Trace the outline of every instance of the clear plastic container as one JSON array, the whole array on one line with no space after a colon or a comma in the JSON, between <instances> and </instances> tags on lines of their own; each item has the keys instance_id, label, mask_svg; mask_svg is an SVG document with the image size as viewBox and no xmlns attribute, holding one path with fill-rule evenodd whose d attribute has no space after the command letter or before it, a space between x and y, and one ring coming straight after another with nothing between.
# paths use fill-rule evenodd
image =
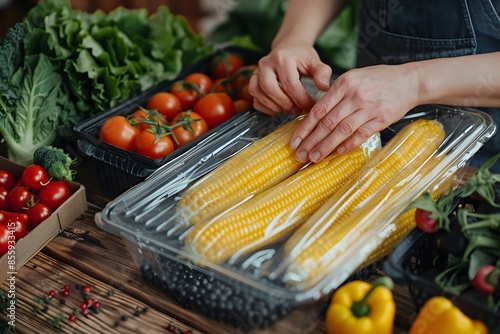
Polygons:
<instances>
[{"instance_id":1,"label":"clear plastic container","mask_svg":"<svg viewBox=\"0 0 500 334\"><path fill-rule=\"evenodd\" d=\"M287 258L283 251L285 239L281 239L247 254L236 261L213 263L185 249L183 239L190 226L176 220L176 204L183 192L205 175L257 139L262 137L291 119L283 115L269 116L258 113L252 113L247 122L240 123L222 135L202 141L185 154L167 163L145 180L109 203L95 218L98 226L127 240L131 254L141 269L144 279L176 299L181 305L207 315L212 318L246 329L270 327L279 321L293 321L299 311L318 313L319 307L312 307L328 297L331 292L347 280L354 277L363 278L372 272L362 267L369 254L379 246L387 237L389 230L393 229L393 221L410 203L433 185L435 180L455 172L461 167L465 166L470 158L496 131L496 126L489 115L478 110L453 108L434 105L427 105L416 108L400 121L380 133L384 144L410 122L417 119L435 120L442 124L445 132L443 143L430 155L443 157L433 170L422 177L406 179L412 184L411 191L388 201L382 211L377 213L375 221L369 221L361 233L356 227L341 242L348 247L329 264L328 270L310 284L296 284L282 267Z\"/></svg>"}]
</instances>

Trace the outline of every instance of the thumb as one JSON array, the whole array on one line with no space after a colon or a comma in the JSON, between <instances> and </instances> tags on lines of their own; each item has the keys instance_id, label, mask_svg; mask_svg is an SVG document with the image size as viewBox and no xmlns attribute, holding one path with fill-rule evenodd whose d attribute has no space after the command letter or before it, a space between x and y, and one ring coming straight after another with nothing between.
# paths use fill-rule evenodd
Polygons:
<instances>
[{"instance_id":1,"label":"thumb","mask_svg":"<svg viewBox=\"0 0 500 334\"><path fill-rule=\"evenodd\" d=\"M332 71L331 67L325 64L320 62L318 65L313 68L312 75L315 84L317 88L323 91L327 91L330 87L330 79L332 75Z\"/></svg>"}]
</instances>

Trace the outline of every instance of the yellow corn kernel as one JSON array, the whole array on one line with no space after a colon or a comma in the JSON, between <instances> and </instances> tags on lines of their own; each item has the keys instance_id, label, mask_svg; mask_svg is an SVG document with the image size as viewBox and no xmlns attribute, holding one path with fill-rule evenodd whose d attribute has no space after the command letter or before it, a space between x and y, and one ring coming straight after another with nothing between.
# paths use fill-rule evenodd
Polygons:
<instances>
[{"instance_id":1,"label":"yellow corn kernel","mask_svg":"<svg viewBox=\"0 0 500 334\"><path fill-rule=\"evenodd\" d=\"M247 201L220 218L203 222L194 226L185 238L186 248L204 258L214 262L221 262L226 261L232 257L235 259L256 249L273 242L294 230L308 217L348 179L366 163L367 157L361 147L349 153L341 155L334 153L318 163L310 165L271 188Z\"/></svg>"},{"instance_id":2,"label":"yellow corn kernel","mask_svg":"<svg viewBox=\"0 0 500 334\"><path fill-rule=\"evenodd\" d=\"M295 159L294 152L290 147L289 143L291 136L298 125L302 122L303 118L299 118L280 127L271 133L248 146L199 181L184 193L178 202L176 210L179 214L179 220L189 224L195 224L203 220L207 220L218 215L238 203L269 188L306 165Z\"/></svg>"},{"instance_id":3,"label":"yellow corn kernel","mask_svg":"<svg viewBox=\"0 0 500 334\"><path fill-rule=\"evenodd\" d=\"M371 226L377 222L377 217L384 213L384 205L390 198L400 198L411 188L410 181L421 177L426 174L421 168L437 150L445 135L442 125L437 121L421 119L413 122L399 132L363 167L361 171L347 182L289 238L285 245L285 253L287 257L289 277L301 281L315 279L324 276L335 257L349 245L341 242L346 235L355 233L359 235L369 230Z\"/></svg>"},{"instance_id":4,"label":"yellow corn kernel","mask_svg":"<svg viewBox=\"0 0 500 334\"><path fill-rule=\"evenodd\" d=\"M415 213L417 208L409 208L400 214L393 222L395 229L391 231L381 245L373 252L369 256L360 268L364 267L381 260L388 255L401 240L413 230L416 226ZM450 177L436 180L437 184L431 187L431 198L435 201L449 191L453 185L454 179L453 174Z\"/></svg>"}]
</instances>

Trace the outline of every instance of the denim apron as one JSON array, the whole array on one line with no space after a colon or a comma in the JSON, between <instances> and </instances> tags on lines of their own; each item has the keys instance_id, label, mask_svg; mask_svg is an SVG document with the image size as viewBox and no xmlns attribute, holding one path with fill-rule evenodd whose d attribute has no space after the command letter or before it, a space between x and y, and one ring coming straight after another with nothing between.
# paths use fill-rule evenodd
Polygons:
<instances>
[{"instance_id":1,"label":"denim apron","mask_svg":"<svg viewBox=\"0 0 500 334\"><path fill-rule=\"evenodd\" d=\"M500 0L360 0L360 25L358 41L357 67L379 64L397 64L414 61L436 58L460 56L500 51ZM470 164L477 167L490 157L500 151L500 129L471 159ZM488 112L500 128L500 108L477 108ZM491 169L500 173L500 161Z\"/></svg>"}]
</instances>

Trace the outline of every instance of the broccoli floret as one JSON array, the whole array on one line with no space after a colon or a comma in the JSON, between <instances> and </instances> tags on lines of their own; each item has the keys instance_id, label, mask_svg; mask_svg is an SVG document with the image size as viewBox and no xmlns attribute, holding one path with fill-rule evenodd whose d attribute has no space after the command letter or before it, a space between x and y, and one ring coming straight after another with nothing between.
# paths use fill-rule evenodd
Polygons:
<instances>
[{"instance_id":1,"label":"broccoli floret","mask_svg":"<svg viewBox=\"0 0 500 334\"><path fill-rule=\"evenodd\" d=\"M71 167L75 164L76 160L72 158L60 148L55 147L51 146L43 146L34 151L34 163L38 164L45 168L45 169L51 178L72 180L76 172Z\"/></svg>"}]
</instances>

